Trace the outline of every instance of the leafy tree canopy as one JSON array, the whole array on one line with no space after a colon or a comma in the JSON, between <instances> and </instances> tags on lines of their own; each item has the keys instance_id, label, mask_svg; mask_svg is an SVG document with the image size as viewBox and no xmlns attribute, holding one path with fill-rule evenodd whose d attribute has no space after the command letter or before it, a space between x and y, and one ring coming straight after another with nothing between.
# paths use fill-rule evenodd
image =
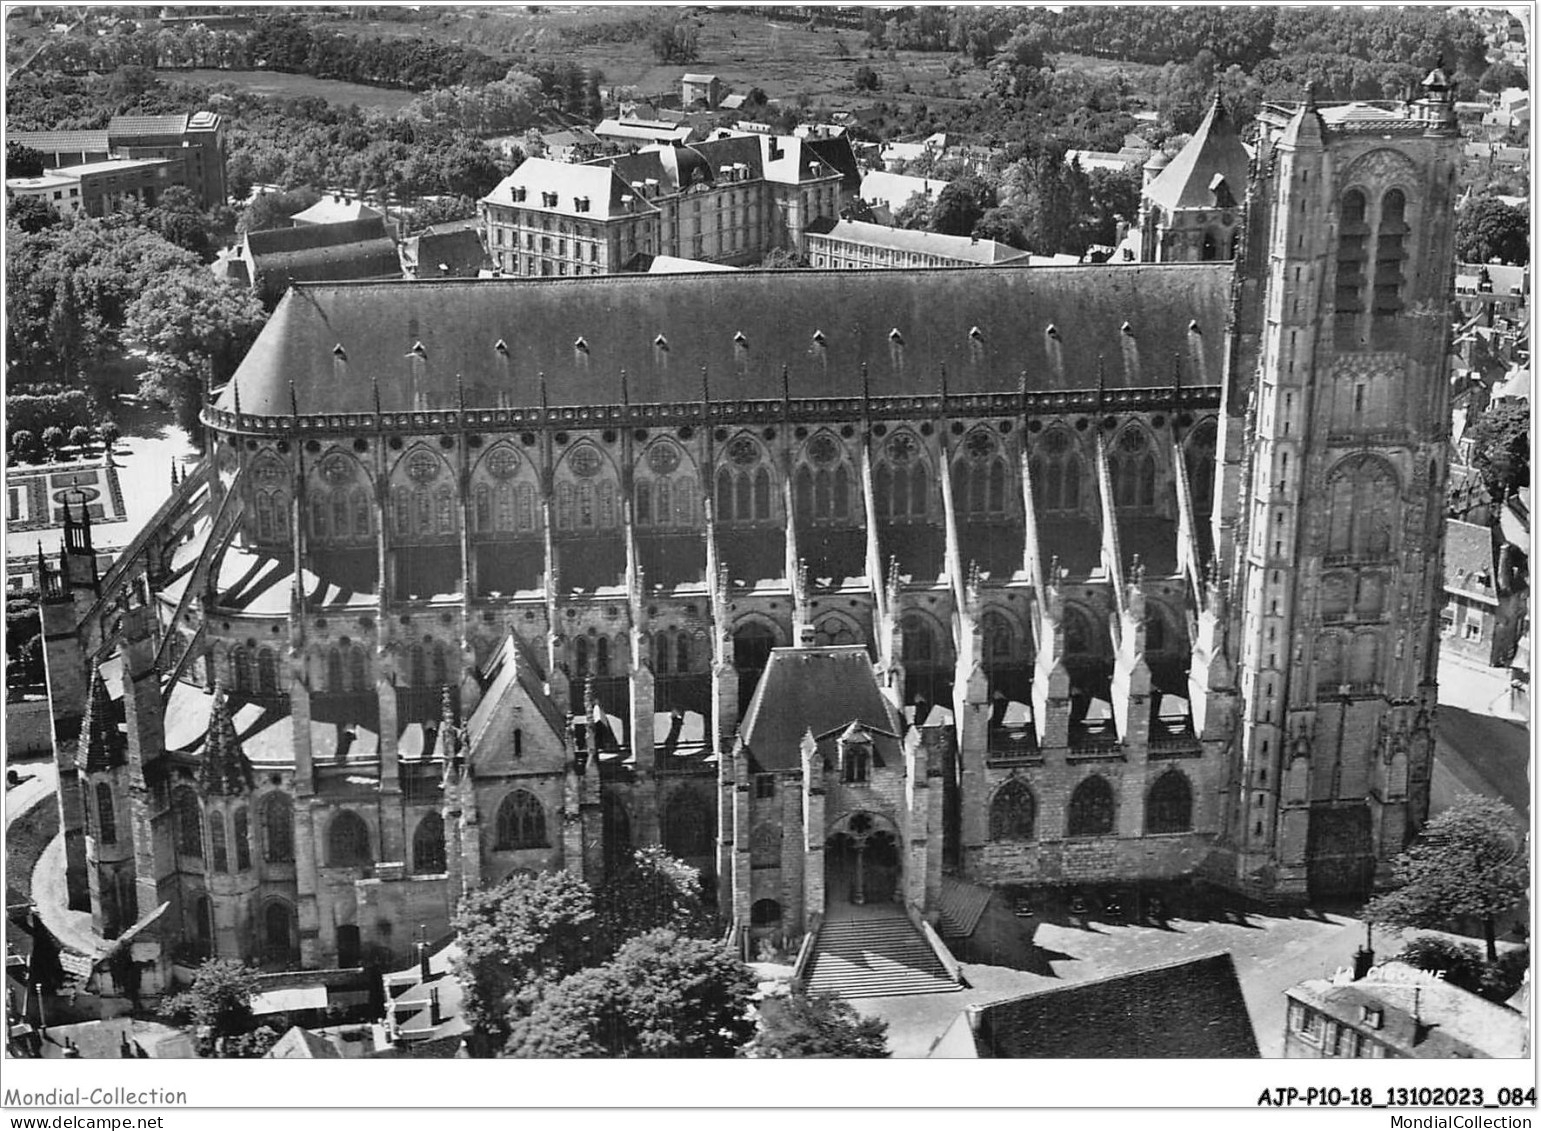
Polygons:
<instances>
[{"instance_id":1,"label":"leafy tree canopy","mask_svg":"<svg viewBox=\"0 0 1541 1131\"><path fill-rule=\"evenodd\" d=\"M1480 195L1469 201L1457 214L1455 232L1455 246L1458 259L1468 263L1488 263L1494 260L1518 266L1527 265L1529 258L1529 216L1526 210L1509 206L1493 195Z\"/></svg>"},{"instance_id":2,"label":"leafy tree canopy","mask_svg":"<svg viewBox=\"0 0 1541 1131\"><path fill-rule=\"evenodd\" d=\"M189 989L165 999L160 1006L160 1014L174 1024L197 1026L203 1033L199 1044L209 1046L200 1050L206 1055L219 1039L238 1037L251 1031L254 1027L250 1001L256 992L257 982L254 971L231 959L209 959L199 966Z\"/></svg>"},{"instance_id":3,"label":"leafy tree canopy","mask_svg":"<svg viewBox=\"0 0 1541 1131\"><path fill-rule=\"evenodd\" d=\"M748 1010L756 982L748 968L716 941L684 937L670 930L655 930L628 941L608 964L580 971L542 993L527 1014L512 1016L504 1055L512 1057L573 1058L608 1057L677 1058L729 1057L739 1052L756 1028Z\"/></svg>"},{"instance_id":4,"label":"leafy tree canopy","mask_svg":"<svg viewBox=\"0 0 1541 1131\"><path fill-rule=\"evenodd\" d=\"M1472 442L1472 464L1478 471L1490 496L1495 499L1504 497L1529 484L1530 415L1527 405L1508 403L1488 409L1470 428L1468 434Z\"/></svg>"},{"instance_id":5,"label":"leafy tree canopy","mask_svg":"<svg viewBox=\"0 0 1541 1131\"><path fill-rule=\"evenodd\" d=\"M863 1018L847 1003L829 994L811 995L797 991L787 996L767 999L759 1005L760 1028L748 1050L748 1055L763 1058L885 1058L890 1056L886 1041L887 1023L877 1018Z\"/></svg>"},{"instance_id":6,"label":"leafy tree canopy","mask_svg":"<svg viewBox=\"0 0 1541 1131\"><path fill-rule=\"evenodd\" d=\"M1446 925L1456 917L1469 917L1484 922L1488 961L1497 961L1496 919L1514 908L1528 893L1529 870L1525 836L1511 807L1496 799L1466 794L1428 823L1420 837L1394 860L1395 889L1373 898L1364 911L1371 922L1410 928L1431 928Z\"/></svg>"},{"instance_id":7,"label":"leafy tree canopy","mask_svg":"<svg viewBox=\"0 0 1541 1131\"><path fill-rule=\"evenodd\" d=\"M607 935L616 946L622 941L653 930L666 928L685 935L701 934L709 923L702 905L699 870L671 856L659 845L637 848L629 862L604 884L598 893L598 909Z\"/></svg>"},{"instance_id":8,"label":"leafy tree canopy","mask_svg":"<svg viewBox=\"0 0 1541 1131\"><path fill-rule=\"evenodd\" d=\"M452 923L461 949L454 969L464 989L462 1015L480 1036L499 1045L507 1034L508 1017L517 995L543 980L557 981L580 969L591 954L596 921L591 889L568 872L562 871L514 876L494 887L470 893L462 900Z\"/></svg>"},{"instance_id":9,"label":"leafy tree canopy","mask_svg":"<svg viewBox=\"0 0 1541 1131\"><path fill-rule=\"evenodd\" d=\"M39 151L26 146L19 142L11 141L6 143L6 153L4 166L6 178L42 176L45 167L43 154Z\"/></svg>"}]
</instances>

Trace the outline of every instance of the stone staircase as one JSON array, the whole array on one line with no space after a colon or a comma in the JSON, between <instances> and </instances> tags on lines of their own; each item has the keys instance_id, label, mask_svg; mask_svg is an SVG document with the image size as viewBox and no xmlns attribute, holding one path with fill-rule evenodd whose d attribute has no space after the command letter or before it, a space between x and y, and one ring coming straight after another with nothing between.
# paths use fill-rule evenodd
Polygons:
<instances>
[{"instance_id":1,"label":"stone staircase","mask_svg":"<svg viewBox=\"0 0 1541 1131\"><path fill-rule=\"evenodd\" d=\"M925 939L903 914L827 922L820 928L806 980L808 993L832 993L844 999L955 992L961 987L949 978L944 967Z\"/></svg>"},{"instance_id":2,"label":"stone staircase","mask_svg":"<svg viewBox=\"0 0 1541 1131\"><path fill-rule=\"evenodd\" d=\"M943 938L965 938L973 933L989 902L992 892L988 887L944 876L941 883L938 930Z\"/></svg>"}]
</instances>

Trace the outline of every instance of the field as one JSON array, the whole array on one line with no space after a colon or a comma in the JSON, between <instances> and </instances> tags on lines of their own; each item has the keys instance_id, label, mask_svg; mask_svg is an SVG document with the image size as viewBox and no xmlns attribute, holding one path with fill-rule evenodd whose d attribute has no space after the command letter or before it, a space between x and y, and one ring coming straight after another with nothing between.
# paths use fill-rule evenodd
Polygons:
<instances>
[{"instance_id":1,"label":"field","mask_svg":"<svg viewBox=\"0 0 1541 1131\"><path fill-rule=\"evenodd\" d=\"M941 53L897 52L892 59L882 52L866 50L861 30L775 22L748 13L689 10L700 29L698 58L689 64L660 65L645 38L580 45L562 35L564 29L647 19L656 9L551 7L532 14L524 8L444 9L431 17L425 10L418 20L332 20L321 22L329 29L354 36L428 38L546 62L572 62L602 71L607 85L637 87L644 95L678 90L680 77L687 72L717 73L731 90L745 92L758 85L772 99L791 99L805 94L816 109L823 98L830 107L925 99L970 98L985 88L985 73L970 67L954 78L946 71L950 56ZM862 65L870 66L880 78L877 94L857 94L851 85L855 70Z\"/></svg>"},{"instance_id":2,"label":"field","mask_svg":"<svg viewBox=\"0 0 1541 1131\"><path fill-rule=\"evenodd\" d=\"M211 69L159 71L162 80L207 86L219 83L228 83L244 91L261 96L283 98L320 97L337 106L356 104L362 109L393 114L411 102L415 96L411 91L388 89L302 75L265 71L231 71Z\"/></svg>"}]
</instances>

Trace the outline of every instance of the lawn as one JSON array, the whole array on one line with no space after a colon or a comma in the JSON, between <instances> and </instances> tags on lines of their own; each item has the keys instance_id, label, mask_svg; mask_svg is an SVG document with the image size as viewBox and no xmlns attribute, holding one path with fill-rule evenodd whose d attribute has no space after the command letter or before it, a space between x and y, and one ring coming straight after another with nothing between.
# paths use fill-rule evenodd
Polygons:
<instances>
[{"instance_id":1,"label":"lawn","mask_svg":"<svg viewBox=\"0 0 1541 1131\"><path fill-rule=\"evenodd\" d=\"M250 71L207 69L160 71L162 80L206 86L227 82L245 92L261 96L280 98L320 97L337 106L356 104L362 109L394 114L413 100L415 96L411 91L390 89L302 75L262 70Z\"/></svg>"}]
</instances>

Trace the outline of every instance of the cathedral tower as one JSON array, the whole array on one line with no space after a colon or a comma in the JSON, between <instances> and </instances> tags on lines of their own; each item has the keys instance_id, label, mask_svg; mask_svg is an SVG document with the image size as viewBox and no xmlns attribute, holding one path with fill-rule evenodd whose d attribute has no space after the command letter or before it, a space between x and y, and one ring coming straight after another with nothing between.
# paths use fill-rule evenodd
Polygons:
<instances>
[{"instance_id":1,"label":"cathedral tower","mask_svg":"<svg viewBox=\"0 0 1541 1131\"><path fill-rule=\"evenodd\" d=\"M1243 707L1230 830L1244 887L1316 898L1365 894L1426 817L1436 679L1444 465L1448 420L1445 362L1452 266L1450 213L1459 151L1448 78L1437 68L1424 80L1425 98L1409 107L1302 105L1290 111L1264 109L1241 275L1236 378L1226 392L1227 462L1241 458L1240 496L1227 507L1216 544L1233 544L1233 633Z\"/></svg>"}]
</instances>

